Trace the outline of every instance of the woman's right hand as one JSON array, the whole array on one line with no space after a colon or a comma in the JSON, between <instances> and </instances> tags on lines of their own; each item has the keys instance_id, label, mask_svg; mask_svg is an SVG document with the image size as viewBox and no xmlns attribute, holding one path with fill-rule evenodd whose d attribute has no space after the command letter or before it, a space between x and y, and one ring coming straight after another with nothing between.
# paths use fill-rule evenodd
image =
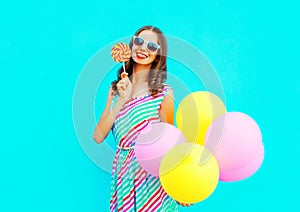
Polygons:
<instances>
[{"instance_id":1,"label":"woman's right hand","mask_svg":"<svg viewBox=\"0 0 300 212\"><path fill-rule=\"evenodd\" d=\"M121 99L125 102L131 98L132 90L132 84L128 77L126 77L122 79L117 83L117 88L119 93L120 99Z\"/></svg>"}]
</instances>

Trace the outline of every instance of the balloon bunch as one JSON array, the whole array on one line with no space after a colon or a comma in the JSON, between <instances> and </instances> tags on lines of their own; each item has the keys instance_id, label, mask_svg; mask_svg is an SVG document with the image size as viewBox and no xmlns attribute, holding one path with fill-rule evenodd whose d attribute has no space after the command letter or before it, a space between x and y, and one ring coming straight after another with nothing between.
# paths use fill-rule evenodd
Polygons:
<instances>
[{"instance_id":1,"label":"balloon bunch","mask_svg":"<svg viewBox=\"0 0 300 212\"><path fill-rule=\"evenodd\" d=\"M262 163L264 156L264 149L260 129L254 120L246 114L238 112L227 112L223 102L215 95L209 92L203 91L199 91L190 94L183 99L178 106L176 117L177 129L175 126L162 122L148 125L140 134L135 145L135 152L137 160L144 169L151 174L159 177L164 189L171 197L180 202L189 203L196 203L202 201L210 196L216 188L219 181L235 181L242 180L252 175L258 170Z\"/></svg>"}]
</instances>

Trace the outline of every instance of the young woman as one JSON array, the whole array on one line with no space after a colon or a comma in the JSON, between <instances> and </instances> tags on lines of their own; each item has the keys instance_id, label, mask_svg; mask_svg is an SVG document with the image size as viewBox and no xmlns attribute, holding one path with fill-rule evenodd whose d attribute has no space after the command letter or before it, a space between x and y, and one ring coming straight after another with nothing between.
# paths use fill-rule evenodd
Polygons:
<instances>
[{"instance_id":1,"label":"young woman","mask_svg":"<svg viewBox=\"0 0 300 212\"><path fill-rule=\"evenodd\" d=\"M110 208L111 211L170 211L174 212L178 210L178 203L165 192L160 183L159 178L151 175L141 168L136 160L133 148L139 132L149 124L159 122L165 122L173 124L174 110L173 89L165 83L167 70L166 65L167 46L166 39L162 32L157 27L151 26L146 26L139 29L132 38L129 45L132 51L131 58L126 64L127 77L121 79L122 67L118 72L118 79L113 82L109 90L106 106L95 129L94 135L94 139L97 143L101 143L108 134L111 129L116 140L117 148L112 170L112 178ZM179 203L180 205L187 206L189 204Z\"/></svg>"}]
</instances>

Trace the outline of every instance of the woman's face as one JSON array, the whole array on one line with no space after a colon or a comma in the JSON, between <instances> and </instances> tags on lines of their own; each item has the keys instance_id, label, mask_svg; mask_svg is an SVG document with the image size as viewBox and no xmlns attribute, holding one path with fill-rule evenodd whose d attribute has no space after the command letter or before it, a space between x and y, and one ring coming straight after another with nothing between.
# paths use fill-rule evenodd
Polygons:
<instances>
[{"instance_id":1,"label":"woman's face","mask_svg":"<svg viewBox=\"0 0 300 212\"><path fill-rule=\"evenodd\" d=\"M155 59L159 50L155 51L157 52L150 51L147 47L147 42L153 42L157 44L158 44L158 38L156 33L148 30L143 30L138 36L146 41L141 45L137 45L133 43L132 50L132 58L135 62L139 64L146 65L151 64Z\"/></svg>"}]
</instances>

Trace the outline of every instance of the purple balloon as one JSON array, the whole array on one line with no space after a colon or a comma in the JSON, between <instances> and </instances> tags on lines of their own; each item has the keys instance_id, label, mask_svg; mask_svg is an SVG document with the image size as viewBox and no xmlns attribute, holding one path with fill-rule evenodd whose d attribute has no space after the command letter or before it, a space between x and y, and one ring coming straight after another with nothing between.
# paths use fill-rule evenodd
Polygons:
<instances>
[{"instance_id":1,"label":"purple balloon","mask_svg":"<svg viewBox=\"0 0 300 212\"><path fill-rule=\"evenodd\" d=\"M252 118L245 114L238 112L227 112L213 121L207 132L205 140L205 145L214 155L218 162L220 170L220 181L235 181L242 180L254 174L258 170L262 163L264 158L264 147L262 141L262 136L259 128L256 122Z\"/></svg>"},{"instance_id":2,"label":"purple balloon","mask_svg":"<svg viewBox=\"0 0 300 212\"><path fill-rule=\"evenodd\" d=\"M139 135L135 144L134 149L137 161L141 166L144 169L149 173L155 176L159 176L159 169L160 163L164 155L170 150L177 144L186 142L186 139L179 129L172 125L162 122L158 122L160 123L149 124Z\"/></svg>"}]
</instances>

